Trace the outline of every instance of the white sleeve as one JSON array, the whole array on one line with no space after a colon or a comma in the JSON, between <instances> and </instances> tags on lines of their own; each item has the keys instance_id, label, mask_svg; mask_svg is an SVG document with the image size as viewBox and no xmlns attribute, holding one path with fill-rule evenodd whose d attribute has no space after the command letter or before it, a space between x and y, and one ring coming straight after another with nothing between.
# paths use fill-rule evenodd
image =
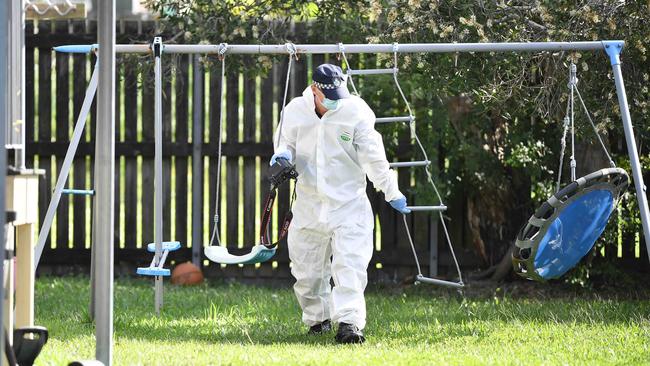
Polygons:
<instances>
[{"instance_id":1,"label":"white sleeve","mask_svg":"<svg viewBox=\"0 0 650 366\"><path fill-rule=\"evenodd\" d=\"M355 127L354 144L356 149L359 162L363 170L375 187L383 192L387 202L397 199L403 196L399 190L396 172L390 168L387 160L381 135L374 129L375 115L371 111L369 116Z\"/></svg>"},{"instance_id":2,"label":"white sleeve","mask_svg":"<svg viewBox=\"0 0 650 366\"><path fill-rule=\"evenodd\" d=\"M296 156L296 129L292 125L292 115L294 108L290 108L292 106L288 105L284 108L282 113L286 113L284 120L281 126L279 123L273 138L274 153L278 153L286 150L290 151L294 160ZM278 141L278 134L282 134L281 135Z\"/></svg>"}]
</instances>

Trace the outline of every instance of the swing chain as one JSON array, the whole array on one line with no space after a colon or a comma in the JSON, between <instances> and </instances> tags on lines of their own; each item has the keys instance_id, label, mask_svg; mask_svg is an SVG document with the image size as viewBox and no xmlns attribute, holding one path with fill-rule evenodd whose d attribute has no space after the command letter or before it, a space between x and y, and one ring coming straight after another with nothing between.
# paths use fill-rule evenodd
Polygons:
<instances>
[{"instance_id":1,"label":"swing chain","mask_svg":"<svg viewBox=\"0 0 650 366\"><path fill-rule=\"evenodd\" d=\"M558 171L557 190L561 189L560 188L562 173L562 168L566 145L566 138L568 130L570 130L571 140L571 149L570 164L571 180L576 181L576 171L577 163L575 159L575 118L574 114L575 96L576 94L583 111L592 128L605 155L608 160L610 167L617 167L614 162L602 139L587 107L582 97L577 85L579 80L577 76L577 67L575 63L571 62L569 69L569 79L567 83L569 90L569 97L567 101L566 113L563 122L563 135L561 140L560 167Z\"/></svg>"}]
</instances>

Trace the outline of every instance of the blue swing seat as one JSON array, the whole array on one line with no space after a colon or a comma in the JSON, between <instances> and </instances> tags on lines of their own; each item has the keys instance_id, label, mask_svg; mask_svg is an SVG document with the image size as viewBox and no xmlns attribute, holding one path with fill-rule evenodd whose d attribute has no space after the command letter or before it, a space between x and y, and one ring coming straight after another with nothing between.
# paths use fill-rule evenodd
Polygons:
<instances>
[{"instance_id":1,"label":"blue swing seat","mask_svg":"<svg viewBox=\"0 0 650 366\"><path fill-rule=\"evenodd\" d=\"M181 248L180 242L176 241L172 241L170 242L162 242L162 250L161 261L157 267L153 261L152 262L149 267L138 267L136 271L137 275L154 276L170 276L171 274L170 270L162 267L167 256L169 252L177 250ZM155 254L156 248L155 243L149 243L147 246L147 251Z\"/></svg>"}]
</instances>

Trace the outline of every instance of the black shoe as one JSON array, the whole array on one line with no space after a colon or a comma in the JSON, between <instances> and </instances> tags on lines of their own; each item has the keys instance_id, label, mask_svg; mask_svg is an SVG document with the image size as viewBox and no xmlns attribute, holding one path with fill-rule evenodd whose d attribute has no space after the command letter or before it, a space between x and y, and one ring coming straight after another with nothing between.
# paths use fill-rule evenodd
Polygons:
<instances>
[{"instance_id":1,"label":"black shoe","mask_svg":"<svg viewBox=\"0 0 650 366\"><path fill-rule=\"evenodd\" d=\"M365 342L365 338L363 334L360 329L356 326L352 324L344 323L339 323L339 327L335 339L338 343L347 344L360 344Z\"/></svg>"},{"instance_id":2,"label":"black shoe","mask_svg":"<svg viewBox=\"0 0 650 366\"><path fill-rule=\"evenodd\" d=\"M331 322L330 320L326 320L318 324L311 326L307 334L310 335L319 335L331 331Z\"/></svg>"}]
</instances>

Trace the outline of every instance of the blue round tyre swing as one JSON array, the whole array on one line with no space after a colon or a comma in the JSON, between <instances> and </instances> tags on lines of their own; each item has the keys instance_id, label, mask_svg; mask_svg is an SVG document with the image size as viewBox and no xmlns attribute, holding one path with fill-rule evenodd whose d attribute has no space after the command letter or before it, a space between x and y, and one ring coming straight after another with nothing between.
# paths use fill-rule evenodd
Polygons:
<instances>
[{"instance_id":1,"label":"blue round tyre swing","mask_svg":"<svg viewBox=\"0 0 650 366\"><path fill-rule=\"evenodd\" d=\"M568 85L570 93L567 103L567 113L564 119L564 132L561 140L560 165L558 171L557 192L552 196L532 215L516 237L512 261L515 272L521 276L536 281L545 281L558 278L577 265L580 260L590 252L596 241L604 231L610 216L629 183L629 177L625 170L616 167L605 145L577 87L578 82L576 65L572 63L570 67ZM574 95L577 95L585 115L590 124L611 167L599 170L580 178L576 179L574 109ZM571 138L571 152L570 165L572 182L560 190L567 134L570 130Z\"/></svg>"},{"instance_id":2,"label":"blue round tyre swing","mask_svg":"<svg viewBox=\"0 0 650 366\"><path fill-rule=\"evenodd\" d=\"M628 174L621 168L607 168L592 173L569 184L548 199L530 218L527 223L519 232L516 239L513 257L513 265L516 273L526 278L541 281L558 278L572 268L586 255L590 252L598 238L603 232L610 216L629 183Z\"/></svg>"}]
</instances>

